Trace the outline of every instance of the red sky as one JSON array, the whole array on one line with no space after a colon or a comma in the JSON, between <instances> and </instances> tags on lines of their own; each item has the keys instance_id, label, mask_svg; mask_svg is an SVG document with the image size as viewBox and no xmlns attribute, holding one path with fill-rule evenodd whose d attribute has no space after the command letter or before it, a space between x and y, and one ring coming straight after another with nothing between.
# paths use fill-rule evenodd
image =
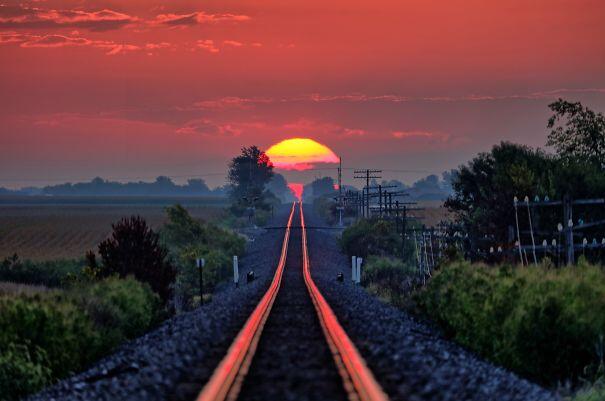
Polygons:
<instances>
[{"instance_id":1,"label":"red sky","mask_svg":"<svg viewBox=\"0 0 605 401\"><path fill-rule=\"evenodd\" d=\"M227 158L234 156L242 145L256 144L264 148L287 137L311 137L333 149L348 167L412 170L417 173L387 173L406 181L456 166L503 139L542 147L546 136L547 104L558 97L581 101L599 111L605 111L605 2L596 0L470 1L387 0L361 1L266 0L262 1L227 0L215 1L94 0L0 1L0 186L12 187L91 178L151 179L160 174L183 177L225 172ZM223 184L224 176L217 174L205 177L211 185ZM320 173L310 171L306 179Z\"/></svg>"}]
</instances>

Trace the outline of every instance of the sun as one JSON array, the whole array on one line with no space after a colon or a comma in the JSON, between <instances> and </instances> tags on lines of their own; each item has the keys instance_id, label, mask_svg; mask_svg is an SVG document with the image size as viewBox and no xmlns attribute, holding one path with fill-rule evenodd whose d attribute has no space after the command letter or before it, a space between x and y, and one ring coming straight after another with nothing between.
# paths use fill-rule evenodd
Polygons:
<instances>
[{"instance_id":1,"label":"sun","mask_svg":"<svg viewBox=\"0 0 605 401\"><path fill-rule=\"evenodd\" d=\"M309 138L290 138L277 143L271 146L266 152L275 167L290 170L299 170L299 171L312 169L316 163L339 163L339 158L329 147Z\"/></svg>"}]
</instances>

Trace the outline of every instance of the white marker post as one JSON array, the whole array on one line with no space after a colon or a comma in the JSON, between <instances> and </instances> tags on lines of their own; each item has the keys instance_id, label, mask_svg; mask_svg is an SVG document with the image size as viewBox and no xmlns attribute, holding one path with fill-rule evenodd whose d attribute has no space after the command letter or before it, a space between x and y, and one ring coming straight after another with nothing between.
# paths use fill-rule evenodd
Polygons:
<instances>
[{"instance_id":1,"label":"white marker post","mask_svg":"<svg viewBox=\"0 0 605 401\"><path fill-rule=\"evenodd\" d=\"M356 283L356 268L357 264L356 260L357 258L356 256L352 256L352 260L351 265L352 266L351 277L353 283Z\"/></svg>"},{"instance_id":2,"label":"white marker post","mask_svg":"<svg viewBox=\"0 0 605 401\"><path fill-rule=\"evenodd\" d=\"M360 284L361 278L361 268L363 260L361 257L358 257L356 261L356 283L359 284Z\"/></svg>"},{"instance_id":3,"label":"white marker post","mask_svg":"<svg viewBox=\"0 0 605 401\"><path fill-rule=\"evenodd\" d=\"M233 258L233 277L235 286L238 287L239 283L239 277L238 260L238 256L234 255Z\"/></svg>"}]
</instances>

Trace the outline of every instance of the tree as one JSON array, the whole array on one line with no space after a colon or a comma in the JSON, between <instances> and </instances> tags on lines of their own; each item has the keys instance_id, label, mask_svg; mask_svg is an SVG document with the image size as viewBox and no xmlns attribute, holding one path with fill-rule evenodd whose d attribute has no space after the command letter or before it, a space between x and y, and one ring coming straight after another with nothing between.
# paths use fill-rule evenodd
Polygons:
<instances>
[{"instance_id":1,"label":"tree","mask_svg":"<svg viewBox=\"0 0 605 401\"><path fill-rule=\"evenodd\" d=\"M548 106L555 113L549 118L547 126L551 131L548 136L547 145L555 148L559 156L565 159L588 160L605 169L605 116L601 113L597 113L583 106L580 102L572 103L559 98L557 101Z\"/></svg>"},{"instance_id":2,"label":"tree","mask_svg":"<svg viewBox=\"0 0 605 401\"><path fill-rule=\"evenodd\" d=\"M270 181L273 176L273 165L266 153L255 146L241 148L241 154L232 159L229 165L228 180L231 186L230 196L234 205L238 204L243 207L254 206L264 208L268 206L264 203L265 196L264 192L266 184Z\"/></svg>"},{"instance_id":3,"label":"tree","mask_svg":"<svg viewBox=\"0 0 605 401\"><path fill-rule=\"evenodd\" d=\"M275 173L271 179L266 186L266 189L275 195L282 203L286 203L294 201L291 190L288 188L288 184L285 178L280 174Z\"/></svg>"},{"instance_id":4,"label":"tree","mask_svg":"<svg viewBox=\"0 0 605 401\"><path fill-rule=\"evenodd\" d=\"M522 199L526 196L547 195L552 199L556 199L552 172L555 167L555 160L539 150L534 150L526 146L504 142L499 145L494 146L491 152L479 154L465 166L461 166L453 178L452 185L454 193L446 200L445 206L457 216L458 220L472 238L482 238L487 235L502 243L508 242L508 226L513 224L514 220L513 198L516 196Z\"/></svg>"},{"instance_id":5,"label":"tree","mask_svg":"<svg viewBox=\"0 0 605 401\"><path fill-rule=\"evenodd\" d=\"M116 274L121 277L132 275L138 280L149 284L153 291L157 293L165 304L169 302L172 292L172 284L175 280L176 270L169 261L167 249L159 244L159 235L153 231L141 217L137 216L123 219L112 226L113 231L112 236L99 244L98 249L103 263L100 272L101 277Z\"/></svg>"}]
</instances>

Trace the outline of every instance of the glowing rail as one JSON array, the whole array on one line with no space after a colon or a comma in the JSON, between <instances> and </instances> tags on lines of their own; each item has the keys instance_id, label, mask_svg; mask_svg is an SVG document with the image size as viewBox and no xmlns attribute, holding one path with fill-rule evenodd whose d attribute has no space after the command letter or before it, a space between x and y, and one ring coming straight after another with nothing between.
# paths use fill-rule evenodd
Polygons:
<instances>
[{"instance_id":1,"label":"glowing rail","mask_svg":"<svg viewBox=\"0 0 605 401\"><path fill-rule=\"evenodd\" d=\"M211 401L234 400L238 394L255 352L265 323L269 315L278 292L280 286L286 259L291 227L295 204L293 203L287 224L278 265L270 287L254 310L230 347L227 353L199 395L196 401Z\"/></svg>"},{"instance_id":2,"label":"glowing rail","mask_svg":"<svg viewBox=\"0 0 605 401\"><path fill-rule=\"evenodd\" d=\"M198 397L196 401L234 401L238 395L253 358L266 321L270 313L280 287L285 265L295 205L294 203L290 212L278 265L271 285L251 315ZM302 204L300 203L300 212L302 236L303 270L304 280L312 300L325 336L349 399L353 401L388 401L387 397L342 327L328 304L311 278L306 232Z\"/></svg>"},{"instance_id":3,"label":"glowing rail","mask_svg":"<svg viewBox=\"0 0 605 401\"><path fill-rule=\"evenodd\" d=\"M311 277L307 243L307 238L303 212L302 203L300 203L300 211L302 232L303 268L304 279L318 315L323 330L329 345L350 400L373 401L387 401L388 397L377 382L356 348L338 321L330 306L322 295Z\"/></svg>"}]
</instances>

